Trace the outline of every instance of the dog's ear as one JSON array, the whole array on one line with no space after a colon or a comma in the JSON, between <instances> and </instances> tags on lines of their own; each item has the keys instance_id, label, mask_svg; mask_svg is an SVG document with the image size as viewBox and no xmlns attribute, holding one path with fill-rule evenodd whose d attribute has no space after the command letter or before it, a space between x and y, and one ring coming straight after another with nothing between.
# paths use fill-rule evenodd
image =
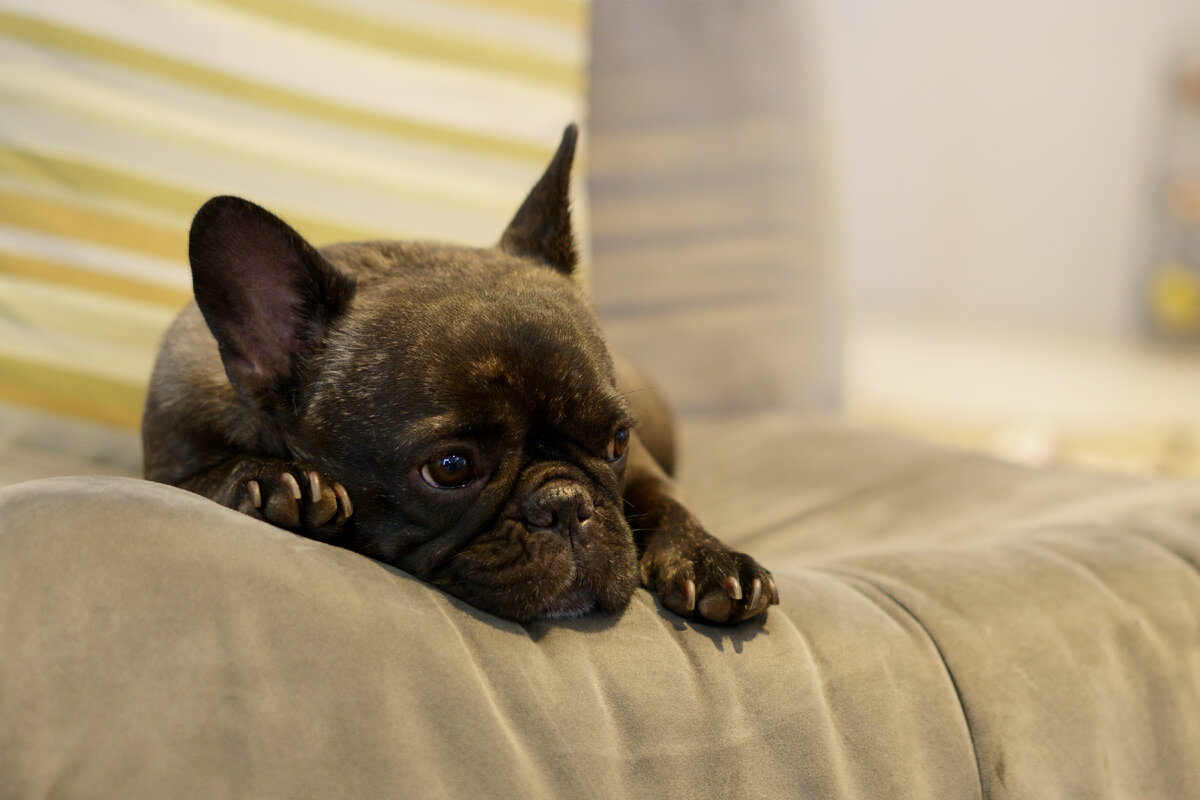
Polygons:
<instances>
[{"instance_id":1,"label":"dog's ear","mask_svg":"<svg viewBox=\"0 0 1200 800\"><path fill-rule=\"evenodd\" d=\"M189 251L195 299L218 344L228 379L238 392L266 410L281 413L293 411L292 396L305 361L321 343L330 324L346 309L356 289L353 279L337 270L291 227L261 207L237 197L223 196L208 200L195 215L190 232Z\"/></svg>"},{"instance_id":2,"label":"dog's ear","mask_svg":"<svg viewBox=\"0 0 1200 800\"><path fill-rule=\"evenodd\" d=\"M558 149L545 172L531 191L503 234L499 247L510 254L540 260L566 274L571 274L578 260L570 217L569 200L570 173L578 135L577 125L571 124L565 130Z\"/></svg>"}]
</instances>

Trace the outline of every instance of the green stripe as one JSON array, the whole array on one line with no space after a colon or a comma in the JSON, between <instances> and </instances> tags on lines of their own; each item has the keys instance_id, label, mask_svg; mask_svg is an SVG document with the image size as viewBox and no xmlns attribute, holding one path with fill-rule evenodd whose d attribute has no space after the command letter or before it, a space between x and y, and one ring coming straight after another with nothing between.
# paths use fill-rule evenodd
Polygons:
<instances>
[{"instance_id":1,"label":"green stripe","mask_svg":"<svg viewBox=\"0 0 1200 800\"><path fill-rule=\"evenodd\" d=\"M267 17L272 20L392 53L399 52L409 55L452 63L468 67L505 73L523 80L544 84L575 93L582 89L582 72L570 62L487 40L448 36L379 19L356 15L344 10L335 10L294 0L218 0L240 11L247 11Z\"/></svg>"},{"instance_id":2,"label":"green stripe","mask_svg":"<svg viewBox=\"0 0 1200 800\"><path fill-rule=\"evenodd\" d=\"M0 31L46 47L64 50L193 87L327 122L331 120L375 134L525 161L540 165L549 160L554 148L424 122L376 113L295 93L77 30L7 12L0 12Z\"/></svg>"},{"instance_id":3,"label":"green stripe","mask_svg":"<svg viewBox=\"0 0 1200 800\"><path fill-rule=\"evenodd\" d=\"M146 384L134 384L59 368L10 356L0 355L0 401L96 422L128 430L138 430Z\"/></svg>"}]
</instances>

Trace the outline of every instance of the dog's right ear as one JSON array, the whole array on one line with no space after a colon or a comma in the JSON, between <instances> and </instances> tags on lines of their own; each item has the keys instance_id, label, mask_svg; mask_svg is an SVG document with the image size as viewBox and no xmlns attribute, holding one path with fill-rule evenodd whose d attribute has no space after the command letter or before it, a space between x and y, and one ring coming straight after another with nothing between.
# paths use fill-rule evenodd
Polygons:
<instances>
[{"instance_id":1,"label":"dog's right ear","mask_svg":"<svg viewBox=\"0 0 1200 800\"><path fill-rule=\"evenodd\" d=\"M219 347L226 373L235 390L264 409L280 414L294 411L292 396L304 364L320 344L330 324L345 311L354 293L355 280L336 269L291 227L261 207L237 197L225 196L208 200L195 215L190 232L189 253L196 301Z\"/></svg>"}]
</instances>

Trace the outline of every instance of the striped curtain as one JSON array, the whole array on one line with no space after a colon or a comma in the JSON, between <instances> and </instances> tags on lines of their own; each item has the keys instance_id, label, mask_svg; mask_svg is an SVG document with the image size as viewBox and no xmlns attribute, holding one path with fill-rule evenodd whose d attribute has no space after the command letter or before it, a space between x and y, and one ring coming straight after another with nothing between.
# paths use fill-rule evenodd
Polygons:
<instances>
[{"instance_id":1,"label":"striped curtain","mask_svg":"<svg viewBox=\"0 0 1200 800\"><path fill-rule=\"evenodd\" d=\"M160 335L191 294L185 244L191 215L209 195L242 194L275 211L316 244L347 239L413 237L492 244L553 152L565 123L582 119L587 17L584 0L0 0L0 438L136 467L140 457L137 432L143 396Z\"/></svg>"}]
</instances>

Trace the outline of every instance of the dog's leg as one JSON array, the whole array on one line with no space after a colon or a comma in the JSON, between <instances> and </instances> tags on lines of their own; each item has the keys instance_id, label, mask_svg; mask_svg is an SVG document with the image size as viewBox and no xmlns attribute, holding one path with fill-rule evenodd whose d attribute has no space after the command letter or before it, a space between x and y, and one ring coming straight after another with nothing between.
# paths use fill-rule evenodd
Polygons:
<instances>
[{"instance_id":1,"label":"dog's leg","mask_svg":"<svg viewBox=\"0 0 1200 800\"><path fill-rule=\"evenodd\" d=\"M639 548L641 581L669 609L685 617L719 623L733 623L761 614L770 604L778 604L778 594L772 575L749 556L728 547L707 532L688 504L681 488L669 473L674 463L674 443L670 415L657 390L625 359L616 358L618 384L630 400L640 424L629 447L625 494L627 514Z\"/></svg>"},{"instance_id":2,"label":"dog's leg","mask_svg":"<svg viewBox=\"0 0 1200 800\"><path fill-rule=\"evenodd\" d=\"M177 485L207 497L230 508L313 539L332 540L353 515L353 505L345 488L310 465L301 462L249 456L235 456L213 468L180 481Z\"/></svg>"}]
</instances>

